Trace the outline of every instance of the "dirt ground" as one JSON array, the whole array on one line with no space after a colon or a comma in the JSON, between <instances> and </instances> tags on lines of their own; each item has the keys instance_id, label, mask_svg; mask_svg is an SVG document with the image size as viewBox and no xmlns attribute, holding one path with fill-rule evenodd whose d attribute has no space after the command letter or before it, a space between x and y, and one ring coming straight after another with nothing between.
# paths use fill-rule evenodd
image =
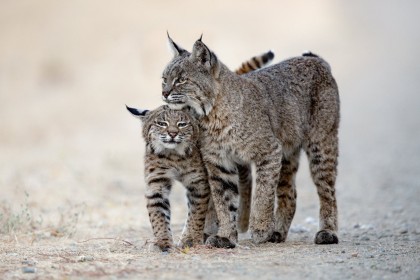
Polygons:
<instances>
[{"instance_id":1,"label":"dirt ground","mask_svg":"<svg viewBox=\"0 0 420 280\"><path fill-rule=\"evenodd\" d=\"M119 1L19 1L3 0L0 4L0 279L87 279L91 278L178 279L420 279L420 64L419 1L324 1L317 3L298 1L215 1L199 4L195 1ZM170 57L166 40L167 29L181 46L189 49L202 32L203 39L224 63L235 69L245 59L270 49L276 53L276 62L309 49L328 60L339 85L341 101L340 160L337 188L340 228L338 245L317 246L313 243L318 221L318 200L315 188L309 176L306 157L302 158L297 180L298 200L297 212L287 241L281 244L254 245L247 234L241 234L238 248L228 250L199 247L163 254L149 249L153 239L145 205L142 160L144 152L139 123L126 112L124 104L145 108L154 108L160 104L160 74ZM186 211L183 187L176 186L171 198L175 239L179 237Z\"/></svg>"}]
</instances>

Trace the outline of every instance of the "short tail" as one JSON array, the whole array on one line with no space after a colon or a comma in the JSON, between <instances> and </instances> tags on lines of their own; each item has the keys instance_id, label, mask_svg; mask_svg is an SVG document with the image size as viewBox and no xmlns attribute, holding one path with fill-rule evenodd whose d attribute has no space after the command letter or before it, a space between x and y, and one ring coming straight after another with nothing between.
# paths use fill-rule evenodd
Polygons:
<instances>
[{"instance_id":1,"label":"short tail","mask_svg":"<svg viewBox=\"0 0 420 280\"><path fill-rule=\"evenodd\" d=\"M258 56L255 56L248 60L242 63L241 67L234 71L239 75L251 72L252 71L260 69L269 64L274 58L274 54L271 50Z\"/></svg>"},{"instance_id":2,"label":"short tail","mask_svg":"<svg viewBox=\"0 0 420 280\"><path fill-rule=\"evenodd\" d=\"M311 57L319 57L319 56L315 54L310 51L304 51L302 54L302 56Z\"/></svg>"},{"instance_id":3,"label":"short tail","mask_svg":"<svg viewBox=\"0 0 420 280\"><path fill-rule=\"evenodd\" d=\"M315 54L310 51L304 51L302 54L303 57L308 57L319 58L321 60L325 67L327 67L331 72L331 67L323 58L318 55Z\"/></svg>"}]
</instances>

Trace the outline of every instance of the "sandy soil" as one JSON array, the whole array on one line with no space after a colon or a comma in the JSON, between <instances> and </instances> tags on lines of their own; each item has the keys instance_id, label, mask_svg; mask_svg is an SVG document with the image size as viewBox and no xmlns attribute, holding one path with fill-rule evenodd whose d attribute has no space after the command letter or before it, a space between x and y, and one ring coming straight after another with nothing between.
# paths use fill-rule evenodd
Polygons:
<instances>
[{"instance_id":1,"label":"sandy soil","mask_svg":"<svg viewBox=\"0 0 420 280\"><path fill-rule=\"evenodd\" d=\"M155 1L146 5L140 1L18 1L4 0L0 5L0 279L65 278L226 279L420 279L420 130L419 57L420 39L418 13L420 6L418 1L324 1L320 3L281 1L214 1L201 5L192 0L179 2ZM124 104L151 109L160 104L160 74L170 57L166 44L166 29L181 46L188 49L203 31L204 40L226 64L234 68L250 56L272 49L276 54L276 61L298 54L307 49L320 54L330 62L341 91L342 110L339 175L337 185L340 221L340 245L318 246L313 244L318 218L318 198L308 173L306 158L302 158L298 179L298 208L287 243L255 246L246 234L241 235L239 248L229 250L201 247L164 254L148 250L153 239L143 196L144 186L142 168L143 143L140 137L140 124L125 111ZM172 195L174 233L179 236L186 213L184 191L179 185Z\"/></svg>"}]
</instances>

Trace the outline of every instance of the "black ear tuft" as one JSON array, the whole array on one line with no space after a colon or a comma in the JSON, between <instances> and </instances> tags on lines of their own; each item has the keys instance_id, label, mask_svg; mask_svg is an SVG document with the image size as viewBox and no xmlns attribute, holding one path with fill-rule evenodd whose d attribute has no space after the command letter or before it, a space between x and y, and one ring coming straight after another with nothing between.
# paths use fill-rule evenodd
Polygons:
<instances>
[{"instance_id":1,"label":"black ear tuft","mask_svg":"<svg viewBox=\"0 0 420 280\"><path fill-rule=\"evenodd\" d=\"M174 56L178 56L186 52L187 51L177 45L172 39L170 36L168 30L167 32L168 42L170 47L172 50L174 54Z\"/></svg>"},{"instance_id":2,"label":"black ear tuft","mask_svg":"<svg viewBox=\"0 0 420 280\"><path fill-rule=\"evenodd\" d=\"M128 107L126 104L126 109L134 116L138 118L141 118L145 116L149 111L150 110L141 110L134 108Z\"/></svg>"}]
</instances>

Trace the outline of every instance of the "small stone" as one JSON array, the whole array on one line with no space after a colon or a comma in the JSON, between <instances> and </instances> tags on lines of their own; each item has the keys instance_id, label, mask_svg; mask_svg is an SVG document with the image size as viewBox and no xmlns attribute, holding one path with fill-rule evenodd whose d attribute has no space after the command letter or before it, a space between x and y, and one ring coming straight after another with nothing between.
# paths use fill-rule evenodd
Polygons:
<instances>
[{"instance_id":1,"label":"small stone","mask_svg":"<svg viewBox=\"0 0 420 280\"><path fill-rule=\"evenodd\" d=\"M400 232L400 234L407 234L408 233L408 229L402 229Z\"/></svg>"},{"instance_id":2,"label":"small stone","mask_svg":"<svg viewBox=\"0 0 420 280\"><path fill-rule=\"evenodd\" d=\"M352 227L356 229L361 227L360 226L359 224L358 224L356 224Z\"/></svg>"},{"instance_id":3,"label":"small stone","mask_svg":"<svg viewBox=\"0 0 420 280\"><path fill-rule=\"evenodd\" d=\"M15 257L19 255L18 253L12 253L8 252L7 254L6 252L6 256Z\"/></svg>"},{"instance_id":4,"label":"small stone","mask_svg":"<svg viewBox=\"0 0 420 280\"><path fill-rule=\"evenodd\" d=\"M400 266L395 266L397 267L392 268L390 271L394 273L398 273L402 271L402 270Z\"/></svg>"},{"instance_id":5,"label":"small stone","mask_svg":"<svg viewBox=\"0 0 420 280\"><path fill-rule=\"evenodd\" d=\"M22 270L23 273L34 273L36 272L36 268L34 267L23 267Z\"/></svg>"},{"instance_id":6,"label":"small stone","mask_svg":"<svg viewBox=\"0 0 420 280\"><path fill-rule=\"evenodd\" d=\"M371 239L367 236L362 236L360 240L364 241L368 241Z\"/></svg>"},{"instance_id":7,"label":"small stone","mask_svg":"<svg viewBox=\"0 0 420 280\"><path fill-rule=\"evenodd\" d=\"M30 266L34 266L36 264L35 261L31 260L23 260L22 263L22 265Z\"/></svg>"},{"instance_id":8,"label":"small stone","mask_svg":"<svg viewBox=\"0 0 420 280\"><path fill-rule=\"evenodd\" d=\"M308 217L305 219L305 223L313 225L317 225L317 221L312 217Z\"/></svg>"},{"instance_id":9,"label":"small stone","mask_svg":"<svg viewBox=\"0 0 420 280\"><path fill-rule=\"evenodd\" d=\"M353 254L352 252L351 257L358 257L358 253L356 252L354 253Z\"/></svg>"},{"instance_id":10,"label":"small stone","mask_svg":"<svg viewBox=\"0 0 420 280\"><path fill-rule=\"evenodd\" d=\"M374 258L374 255L370 255L369 258Z\"/></svg>"},{"instance_id":11,"label":"small stone","mask_svg":"<svg viewBox=\"0 0 420 280\"><path fill-rule=\"evenodd\" d=\"M344 250L342 250L341 253L343 254L347 251Z\"/></svg>"},{"instance_id":12,"label":"small stone","mask_svg":"<svg viewBox=\"0 0 420 280\"><path fill-rule=\"evenodd\" d=\"M362 243L358 242L353 243L356 245L360 245Z\"/></svg>"},{"instance_id":13,"label":"small stone","mask_svg":"<svg viewBox=\"0 0 420 280\"><path fill-rule=\"evenodd\" d=\"M80 262L93 261L94 258L91 256L87 256L81 255L83 256L79 256L77 261Z\"/></svg>"},{"instance_id":14,"label":"small stone","mask_svg":"<svg viewBox=\"0 0 420 280\"><path fill-rule=\"evenodd\" d=\"M374 229L374 226L370 224L365 224L367 225L362 225L361 224L360 229L370 230Z\"/></svg>"}]
</instances>

